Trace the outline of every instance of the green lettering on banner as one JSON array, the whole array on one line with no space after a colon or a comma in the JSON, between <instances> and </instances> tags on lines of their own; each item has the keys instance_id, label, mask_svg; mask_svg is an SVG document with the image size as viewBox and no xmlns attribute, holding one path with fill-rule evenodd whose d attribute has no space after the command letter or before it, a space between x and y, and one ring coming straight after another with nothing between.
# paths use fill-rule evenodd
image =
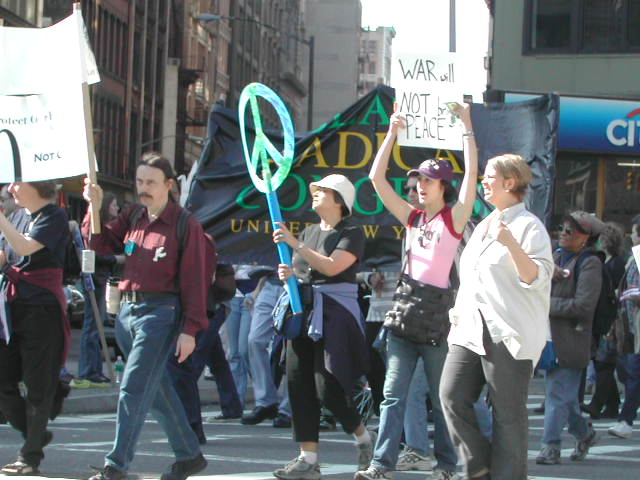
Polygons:
<instances>
[{"instance_id":1,"label":"green lettering on banner","mask_svg":"<svg viewBox=\"0 0 640 480\"><path fill-rule=\"evenodd\" d=\"M365 215L376 215L381 213L384 209L384 205L380 199L377 194L373 196L376 198L377 206L374 211L367 211L363 209L360 205L358 198L358 193L363 183L370 181L368 177L364 177L357 180L354 184L356 192L356 196L354 204L354 209L357 213Z\"/></svg>"},{"instance_id":2,"label":"green lettering on banner","mask_svg":"<svg viewBox=\"0 0 640 480\"><path fill-rule=\"evenodd\" d=\"M245 199L246 195L255 187L252 185L246 187L240 192L236 198L236 202L241 208L246 209L259 209L260 207L261 206L255 205L250 205L245 202Z\"/></svg>"},{"instance_id":3,"label":"green lettering on banner","mask_svg":"<svg viewBox=\"0 0 640 480\"><path fill-rule=\"evenodd\" d=\"M389 116L385 109L382 101L377 94L374 99L366 113L363 120L358 124L363 125L370 125L369 119L370 115L378 115L381 121L380 121L379 125L389 125Z\"/></svg>"},{"instance_id":4,"label":"green lettering on banner","mask_svg":"<svg viewBox=\"0 0 640 480\"><path fill-rule=\"evenodd\" d=\"M292 206L288 207L282 205L280 206L281 210L286 211L291 211L296 210L302 206L306 200L307 196L308 189L306 184L303 178L299 175L294 173L290 173L288 178L293 178L297 182L298 186L298 197L296 201Z\"/></svg>"}]
</instances>

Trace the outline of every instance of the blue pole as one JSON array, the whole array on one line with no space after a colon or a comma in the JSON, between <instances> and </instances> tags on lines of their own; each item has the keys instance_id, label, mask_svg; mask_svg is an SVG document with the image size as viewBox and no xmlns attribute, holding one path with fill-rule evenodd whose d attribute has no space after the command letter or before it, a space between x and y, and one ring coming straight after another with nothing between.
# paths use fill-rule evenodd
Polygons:
<instances>
[{"instance_id":1,"label":"blue pole","mask_svg":"<svg viewBox=\"0 0 640 480\"><path fill-rule=\"evenodd\" d=\"M289 293L291 307L294 314L301 313L303 312L297 281L294 275L287 280L287 289ZM273 228L274 230L280 228L275 222L283 222L283 221L277 195L275 191L273 191L266 194L267 201ZM277 243L277 245L280 261L282 263L292 265L291 251L288 245L283 242Z\"/></svg>"}]
</instances>

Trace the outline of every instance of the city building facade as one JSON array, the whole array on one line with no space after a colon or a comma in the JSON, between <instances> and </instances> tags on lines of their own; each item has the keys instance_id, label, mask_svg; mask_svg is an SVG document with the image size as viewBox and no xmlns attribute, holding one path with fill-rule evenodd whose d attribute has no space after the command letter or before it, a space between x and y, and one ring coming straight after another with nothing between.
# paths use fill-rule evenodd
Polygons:
<instances>
[{"instance_id":1,"label":"city building facade","mask_svg":"<svg viewBox=\"0 0 640 480\"><path fill-rule=\"evenodd\" d=\"M305 0L305 22L308 35L315 37L314 88L313 128L316 128L329 121L336 115L357 100L358 74L358 60L360 52L360 45L362 9L360 0Z\"/></svg>"},{"instance_id":2,"label":"city building facade","mask_svg":"<svg viewBox=\"0 0 640 480\"><path fill-rule=\"evenodd\" d=\"M42 26L43 14L43 0L0 0L0 25L15 27L38 27Z\"/></svg>"},{"instance_id":3,"label":"city building facade","mask_svg":"<svg viewBox=\"0 0 640 480\"><path fill-rule=\"evenodd\" d=\"M360 48L360 53L358 59L358 73L359 73L357 94L360 98L379 85L391 85L392 43L396 33L394 27L387 27L379 26L375 30L363 29L361 33Z\"/></svg>"},{"instance_id":4,"label":"city building facade","mask_svg":"<svg viewBox=\"0 0 640 480\"><path fill-rule=\"evenodd\" d=\"M562 1L556 0L514 0L507 2L493 2L493 35L490 74L491 90L508 101L517 101L539 93L558 92L561 99L554 214L558 219L568 210L581 209L596 213L606 221L617 221L628 226L630 219L638 213L637 206L640 200L640 124L636 116L640 111L640 86L636 80L640 72L640 4L633 0L618 0L611 2L587 0Z\"/></svg>"}]
</instances>

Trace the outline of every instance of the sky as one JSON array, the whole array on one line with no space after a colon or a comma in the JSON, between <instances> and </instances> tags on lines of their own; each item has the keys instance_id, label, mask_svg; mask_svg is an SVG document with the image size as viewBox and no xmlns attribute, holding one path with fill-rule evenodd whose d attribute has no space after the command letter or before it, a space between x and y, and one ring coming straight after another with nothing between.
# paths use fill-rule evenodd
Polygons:
<instances>
[{"instance_id":1,"label":"sky","mask_svg":"<svg viewBox=\"0 0 640 480\"><path fill-rule=\"evenodd\" d=\"M361 0L362 8L362 26L374 29L379 26L390 26L395 28L396 36L393 41L393 51L416 52L420 51L441 52L447 52L449 48L449 0ZM441 26L441 33L437 33Z\"/></svg>"}]
</instances>

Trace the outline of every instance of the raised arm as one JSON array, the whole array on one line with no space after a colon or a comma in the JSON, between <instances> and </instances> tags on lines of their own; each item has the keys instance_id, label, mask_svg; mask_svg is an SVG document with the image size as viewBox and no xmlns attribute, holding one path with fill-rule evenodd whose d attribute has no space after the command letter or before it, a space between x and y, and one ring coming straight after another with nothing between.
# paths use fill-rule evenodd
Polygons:
<instances>
[{"instance_id":1,"label":"raised arm","mask_svg":"<svg viewBox=\"0 0 640 480\"><path fill-rule=\"evenodd\" d=\"M386 178L386 173L388 166L390 156L394 146L399 128L405 128L405 119L398 112L394 112L390 119L390 125L386 136L373 162L369 177L373 185L376 192L382 201L385 207L400 221L402 225L406 225L408 219L413 207L400 196L396 192Z\"/></svg>"},{"instance_id":2,"label":"raised arm","mask_svg":"<svg viewBox=\"0 0 640 480\"><path fill-rule=\"evenodd\" d=\"M463 180L460 188L458 200L452 209L452 213L454 228L458 233L462 233L473 211L477 188L478 164L477 148L471 119L471 106L466 103L462 105L458 104L456 108L456 112L460 117L464 126L463 139L464 161L465 168Z\"/></svg>"}]
</instances>

